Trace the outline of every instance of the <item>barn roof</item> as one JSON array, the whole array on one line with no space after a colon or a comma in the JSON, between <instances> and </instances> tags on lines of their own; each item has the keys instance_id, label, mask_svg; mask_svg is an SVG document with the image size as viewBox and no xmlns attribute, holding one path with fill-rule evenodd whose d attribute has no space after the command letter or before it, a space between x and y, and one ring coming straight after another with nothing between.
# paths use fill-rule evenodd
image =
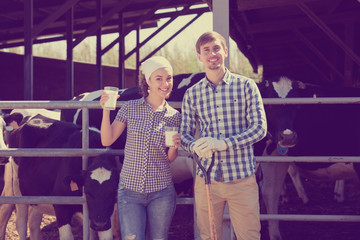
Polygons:
<instances>
[{"instance_id":1,"label":"barn roof","mask_svg":"<svg viewBox=\"0 0 360 240\"><path fill-rule=\"evenodd\" d=\"M303 81L320 84L354 86L360 87L360 0L270 0L235 0L230 2L230 35L237 43L240 50L248 58L254 69L262 64L265 78L277 75L289 75Z\"/></svg>"},{"instance_id":2,"label":"barn roof","mask_svg":"<svg viewBox=\"0 0 360 240\"><path fill-rule=\"evenodd\" d=\"M63 40L67 40L67 55L66 84L67 88L66 93L67 98L74 96L73 58L71 49L75 48L84 39L90 36L99 36L110 33L120 33L118 38L103 48L99 43L96 47L97 59L97 89L102 88L101 65L100 57L119 43L119 59L121 59L119 79L124 80L124 64L125 60L140 49L148 40L170 24L179 16L190 15L194 18L184 25L184 29L204 13L209 11L209 7L200 0L84 0L0 0L0 49L21 46L25 46L24 63L24 99L33 99L33 73L31 46L35 44ZM136 48L125 55L125 36L132 31L157 26L159 20L164 18L170 19L149 37L136 45ZM149 55L153 54L183 30L181 29L168 39L164 39L163 43ZM119 83L119 88L125 86L124 82Z\"/></svg>"},{"instance_id":3,"label":"barn roof","mask_svg":"<svg viewBox=\"0 0 360 240\"><path fill-rule=\"evenodd\" d=\"M119 32L119 25L123 22L125 34L139 28L156 27L158 20L162 18L193 14L201 14L210 10L206 7L194 9L189 7L205 3L200 0L137 0L69 0L33 0L33 8L24 3L32 2L29 0L0 0L0 49L15 46L24 45L24 32L26 29L26 24L33 24L32 35L34 39L34 43L38 43L66 39L67 28L66 27L69 23L68 17L69 10L73 9L73 33L76 44L88 36L96 35L97 31L101 28L102 34L113 33ZM157 10L174 8L178 11L171 12L158 13ZM31 12L26 9L33 9Z\"/></svg>"}]
</instances>

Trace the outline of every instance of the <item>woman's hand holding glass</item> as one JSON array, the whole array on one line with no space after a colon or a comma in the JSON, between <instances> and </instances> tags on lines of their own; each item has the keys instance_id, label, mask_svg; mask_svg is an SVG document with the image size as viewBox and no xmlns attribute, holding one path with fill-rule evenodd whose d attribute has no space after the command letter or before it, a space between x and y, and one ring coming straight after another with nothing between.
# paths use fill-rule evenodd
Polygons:
<instances>
[{"instance_id":1,"label":"woman's hand holding glass","mask_svg":"<svg viewBox=\"0 0 360 240\"><path fill-rule=\"evenodd\" d=\"M181 134L179 133L177 133L173 135L172 138L174 145L169 147L170 148L174 149L178 149L180 147L181 143L181 138L180 140Z\"/></svg>"},{"instance_id":2,"label":"woman's hand holding glass","mask_svg":"<svg viewBox=\"0 0 360 240\"><path fill-rule=\"evenodd\" d=\"M108 93L105 92L107 91L102 91L101 97L100 100L100 104L103 109L105 109L105 104L109 99L110 98ZM117 95L117 100L120 96L121 95Z\"/></svg>"}]
</instances>

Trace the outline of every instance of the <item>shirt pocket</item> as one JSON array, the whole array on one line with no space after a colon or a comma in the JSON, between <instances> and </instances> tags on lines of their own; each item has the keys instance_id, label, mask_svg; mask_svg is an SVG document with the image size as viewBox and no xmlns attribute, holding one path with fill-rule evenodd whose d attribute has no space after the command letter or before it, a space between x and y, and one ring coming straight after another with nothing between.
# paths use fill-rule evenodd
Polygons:
<instances>
[{"instance_id":1,"label":"shirt pocket","mask_svg":"<svg viewBox=\"0 0 360 240\"><path fill-rule=\"evenodd\" d=\"M240 117L243 113L245 105L245 103L242 103L242 101L241 97L237 96L230 96L226 101L226 106L231 115L239 116Z\"/></svg>"},{"instance_id":2,"label":"shirt pocket","mask_svg":"<svg viewBox=\"0 0 360 240\"><path fill-rule=\"evenodd\" d=\"M147 125L146 120L139 118L132 118L128 120L127 130L129 134L142 135L143 135L149 130Z\"/></svg>"}]
</instances>

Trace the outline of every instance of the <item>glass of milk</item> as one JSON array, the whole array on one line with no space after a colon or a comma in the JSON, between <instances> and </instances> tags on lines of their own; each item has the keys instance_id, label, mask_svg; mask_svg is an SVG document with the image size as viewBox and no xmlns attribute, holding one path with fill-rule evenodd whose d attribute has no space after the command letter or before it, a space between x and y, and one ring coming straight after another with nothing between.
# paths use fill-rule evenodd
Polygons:
<instances>
[{"instance_id":1,"label":"glass of milk","mask_svg":"<svg viewBox=\"0 0 360 240\"><path fill-rule=\"evenodd\" d=\"M114 110L116 109L116 105L118 93L118 88L116 87L106 86L105 88L104 86L104 91L109 95L109 99L105 102L104 107L104 109L110 110Z\"/></svg>"},{"instance_id":2,"label":"glass of milk","mask_svg":"<svg viewBox=\"0 0 360 240\"><path fill-rule=\"evenodd\" d=\"M173 135L177 134L178 132L178 127L172 127L166 126L165 129L165 146L169 147L173 147L175 146L173 140Z\"/></svg>"}]
</instances>

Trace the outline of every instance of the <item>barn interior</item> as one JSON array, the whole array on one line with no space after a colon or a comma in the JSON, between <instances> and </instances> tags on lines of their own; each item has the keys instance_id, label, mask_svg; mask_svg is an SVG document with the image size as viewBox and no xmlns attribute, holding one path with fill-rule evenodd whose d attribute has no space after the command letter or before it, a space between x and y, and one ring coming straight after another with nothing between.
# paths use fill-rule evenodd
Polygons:
<instances>
[{"instance_id":1,"label":"barn interior","mask_svg":"<svg viewBox=\"0 0 360 240\"><path fill-rule=\"evenodd\" d=\"M16 55L0 51L0 67L1 77L0 100L65 100L70 99L81 91L90 91L102 88L105 84L113 84L123 88L133 86L137 70L133 71L125 70L124 61L132 55L136 55L137 66L157 51L158 49L140 60L139 53L140 49L149 39L137 43L135 48L129 52L125 52L125 38L130 32L151 27L157 27L160 19L170 17L169 23L181 15L192 15L194 21L202 14L209 11L217 11L213 4L220 0L136 0L132 1L122 0L4 0L0 2L0 49L24 46L24 55ZM360 87L360 4L359 0L271 0L228 0L229 10L221 14L229 19L229 35L236 43L239 49L248 59L255 73L261 67L264 79L282 75L313 84L336 86ZM55 42L62 40L67 41L66 60L51 60L34 57L32 53L32 45L48 42ZM96 65L73 62L73 48L89 36L96 36L99 42L96 47L97 58ZM119 43L119 68L102 66L101 56ZM118 32L119 37L106 47L101 48L101 35ZM165 39L159 48L164 46L180 32L176 32L170 39ZM149 37L153 37L169 24L164 24ZM158 11L162 9L172 9L172 11ZM191 22L184 25L183 29L189 26Z\"/></svg>"}]
</instances>

